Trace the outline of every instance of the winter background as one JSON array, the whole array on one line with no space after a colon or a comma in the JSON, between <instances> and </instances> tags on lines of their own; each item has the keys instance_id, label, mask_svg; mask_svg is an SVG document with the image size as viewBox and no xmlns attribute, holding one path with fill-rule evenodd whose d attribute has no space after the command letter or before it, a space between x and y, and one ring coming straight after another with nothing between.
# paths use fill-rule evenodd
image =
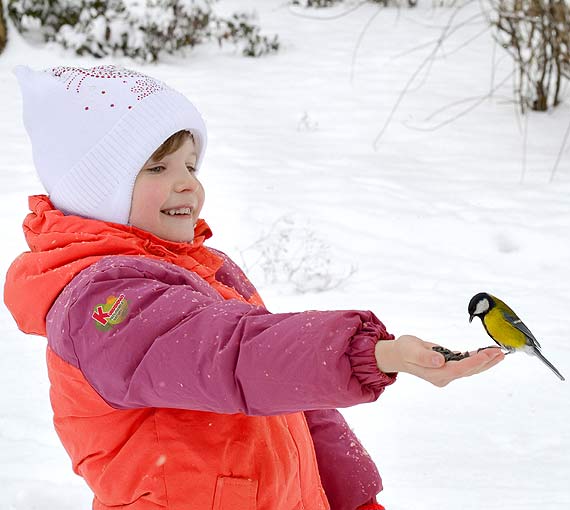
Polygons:
<instances>
[{"instance_id":1,"label":"winter background","mask_svg":"<svg viewBox=\"0 0 570 510\"><path fill-rule=\"evenodd\" d=\"M466 306L473 293L486 290L508 301L543 344L543 353L570 378L570 142L563 151L555 174L551 175L570 122L570 89L563 90L563 104L551 113L533 113L521 119L512 103L512 78L485 100L480 100L513 71L512 61L476 19L464 25L446 40L430 67L415 80L375 148L375 140L411 75L428 55L452 11L422 0L416 9L384 9L368 4L340 18L333 17L345 9L293 12L283 0L221 0L218 11L255 8L263 33L280 35L281 52L259 59L242 58L235 50L202 45L186 56L166 57L157 65L137 65L124 59L98 60L73 56L58 47L32 46L11 29L9 45L0 59L1 220L4 247L0 259L2 279L11 261L26 248L21 229L29 194L43 192L33 170L31 152L21 118L21 97L11 69L20 62L36 68L66 64L86 67L114 61L160 78L188 95L201 109L209 128L209 147L201 175L208 195L203 214L215 233L209 244L224 250L246 267L271 311L357 308L372 309L395 335L410 333L460 351L490 344L478 320L469 325ZM380 468L386 488L379 499L390 510L566 510L570 509L570 382L561 382L535 358L516 354L485 374L457 381L442 390L405 374L375 403L342 410ZM21 334L2 305L0 353L0 510L73 510L90 508L91 492L70 470L70 463L52 428L44 357L45 339ZM465 8L457 20L466 20L479 9L475 3Z\"/></svg>"}]
</instances>

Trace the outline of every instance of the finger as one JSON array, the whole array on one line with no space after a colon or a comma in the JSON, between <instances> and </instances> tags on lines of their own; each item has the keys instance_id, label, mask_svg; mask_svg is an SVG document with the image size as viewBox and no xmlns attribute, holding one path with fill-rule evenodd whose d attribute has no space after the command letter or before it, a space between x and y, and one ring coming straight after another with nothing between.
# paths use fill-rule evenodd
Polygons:
<instances>
[{"instance_id":1,"label":"finger","mask_svg":"<svg viewBox=\"0 0 570 510\"><path fill-rule=\"evenodd\" d=\"M483 362L488 362L486 363L503 360L505 355L504 355L503 351L499 348L490 348L474 353L472 357L476 359L480 359Z\"/></svg>"},{"instance_id":2,"label":"finger","mask_svg":"<svg viewBox=\"0 0 570 510\"><path fill-rule=\"evenodd\" d=\"M454 379L473 375L484 370L486 366L494 362L494 361L498 362L505 356L500 352L493 350L485 350L487 351L482 351L462 360L447 363L445 368L449 367L448 375Z\"/></svg>"},{"instance_id":3,"label":"finger","mask_svg":"<svg viewBox=\"0 0 570 510\"><path fill-rule=\"evenodd\" d=\"M493 367L499 363L504 360L505 356L502 352L489 361L481 365L481 366L476 373L480 373L485 371Z\"/></svg>"},{"instance_id":4,"label":"finger","mask_svg":"<svg viewBox=\"0 0 570 510\"><path fill-rule=\"evenodd\" d=\"M433 369L443 367L445 364L445 358L442 354L432 350L430 344L429 348L424 348L415 356L415 360L412 361L412 363L420 367Z\"/></svg>"},{"instance_id":5,"label":"finger","mask_svg":"<svg viewBox=\"0 0 570 510\"><path fill-rule=\"evenodd\" d=\"M471 358L473 363L464 365L464 371L462 377L467 377L473 375L478 374L491 368L504 359L504 354L500 351L491 350L493 351L485 351L485 354L481 356L479 353L476 354ZM477 364L473 364L474 361L477 361Z\"/></svg>"},{"instance_id":6,"label":"finger","mask_svg":"<svg viewBox=\"0 0 570 510\"><path fill-rule=\"evenodd\" d=\"M431 368L441 368L445 363L445 357L440 353L433 350L432 348L440 345L437 344L418 339L417 346L415 350L413 358L410 362L420 367Z\"/></svg>"},{"instance_id":7,"label":"finger","mask_svg":"<svg viewBox=\"0 0 570 510\"><path fill-rule=\"evenodd\" d=\"M489 346L477 349L476 351L472 351L471 350L470 355L475 355L481 352L487 351L489 350L492 352L494 352L494 350L501 350L502 353L502 351L500 347L496 345L492 346Z\"/></svg>"}]
</instances>

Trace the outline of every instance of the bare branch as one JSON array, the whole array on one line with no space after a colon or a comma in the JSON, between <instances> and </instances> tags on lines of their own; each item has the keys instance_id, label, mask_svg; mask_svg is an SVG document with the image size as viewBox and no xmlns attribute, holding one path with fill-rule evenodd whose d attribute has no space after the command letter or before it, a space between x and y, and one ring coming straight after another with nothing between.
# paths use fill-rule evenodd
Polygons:
<instances>
[{"instance_id":1,"label":"bare branch","mask_svg":"<svg viewBox=\"0 0 570 510\"><path fill-rule=\"evenodd\" d=\"M523 184L526 172L527 162L527 150L528 146L527 142L528 138L528 121L529 115L526 115L524 120L523 141L523 145L522 166L520 183Z\"/></svg>"},{"instance_id":2,"label":"bare branch","mask_svg":"<svg viewBox=\"0 0 570 510\"><path fill-rule=\"evenodd\" d=\"M379 7L376 13L372 16L369 19L361 31L358 38L352 54L351 63L350 81L352 84L354 77L354 73L356 58L359 49L365 34L373 22L376 18L384 9Z\"/></svg>"},{"instance_id":3,"label":"bare branch","mask_svg":"<svg viewBox=\"0 0 570 510\"><path fill-rule=\"evenodd\" d=\"M414 81L428 64L431 65L434 57L442 46L443 42L447 37L453 25L455 19L466 6L471 4L474 0L468 0L468 1L454 10L431 51L424 59L407 81L404 87L401 91L386 120L378 135L376 137L373 143L374 149L377 149L378 144L391 122L403 99L410 89Z\"/></svg>"},{"instance_id":4,"label":"bare branch","mask_svg":"<svg viewBox=\"0 0 570 510\"><path fill-rule=\"evenodd\" d=\"M554 165L551 172L550 178L550 182L554 181L555 174L557 170L566 146L570 137L570 122L569 122L559 151Z\"/></svg>"},{"instance_id":5,"label":"bare branch","mask_svg":"<svg viewBox=\"0 0 570 510\"><path fill-rule=\"evenodd\" d=\"M418 131L434 131L457 120L459 118L465 115L476 108L486 100L493 96L491 95L507 82L512 76L514 71L486 94L485 95L468 98L463 99L449 104L429 116L426 120L428 120L440 112L453 106L467 102L475 101L471 106L454 115L434 126L426 127L412 126L408 123L404 124L411 129Z\"/></svg>"},{"instance_id":6,"label":"bare branch","mask_svg":"<svg viewBox=\"0 0 570 510\"><path fill-rule=\"evenodd\" d=\"M364 5L368 3L368 0L363 0L352 7L347 9L341 13L333 15L327 16L313 16L301 13L294 10L292 5L289 5L289 12L293 15L301 18L314 20L325 21L340 19L357 10Z\"/></svg>"}]
</instances>

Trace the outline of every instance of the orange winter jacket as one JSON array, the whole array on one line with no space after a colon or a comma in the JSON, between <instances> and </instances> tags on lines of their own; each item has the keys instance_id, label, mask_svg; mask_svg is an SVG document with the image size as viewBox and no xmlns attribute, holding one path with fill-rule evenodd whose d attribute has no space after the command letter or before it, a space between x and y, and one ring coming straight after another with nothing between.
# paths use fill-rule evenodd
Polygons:
<instances>
[{"instance_id":1,"label":"orange winter jacket","mask_svg":"<svg viewBox=\"0 0 570 510\"><path fill-rule=\"evenodd\" d=\"M375 467L338 412L330 408L375 400L395 378L377 371L373 354L375 341L392 338L372 312L353 311L270 314L240 269L227 256L202 245L211 234L202 220L197 227L197 238L192 244L167 242L135 228L62 215L43 195L30 198L31 213L23 224L30 250L15 260L6 277L5 301L22 331L48 336L47 358L56 431L72 460L75 472L83 477L94 492L94 509L170 510L352 510L372 499L382 486Z\"/></svg>"}]
</instances>

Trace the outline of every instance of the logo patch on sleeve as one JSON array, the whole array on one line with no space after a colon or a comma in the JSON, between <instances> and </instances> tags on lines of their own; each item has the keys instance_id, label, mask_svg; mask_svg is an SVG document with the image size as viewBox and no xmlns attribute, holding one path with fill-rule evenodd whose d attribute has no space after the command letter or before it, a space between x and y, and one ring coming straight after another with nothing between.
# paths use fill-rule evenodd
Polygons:
<instances>
[{"instance_id":1,"label":"logo patch on sleeve","mask_svg":"<svg viewBox=\"0 0 570 510\"><path fill-rule=\"evenodd\" d=\"M102 331L107 331L111 329L115 326L123 322L126 318L128 310L128 302L124 294L120 294L118 297L113 295L109 296L104 304L99 304L94 307L92 315L96 328Z\"/></svg>"}]
</instances>

